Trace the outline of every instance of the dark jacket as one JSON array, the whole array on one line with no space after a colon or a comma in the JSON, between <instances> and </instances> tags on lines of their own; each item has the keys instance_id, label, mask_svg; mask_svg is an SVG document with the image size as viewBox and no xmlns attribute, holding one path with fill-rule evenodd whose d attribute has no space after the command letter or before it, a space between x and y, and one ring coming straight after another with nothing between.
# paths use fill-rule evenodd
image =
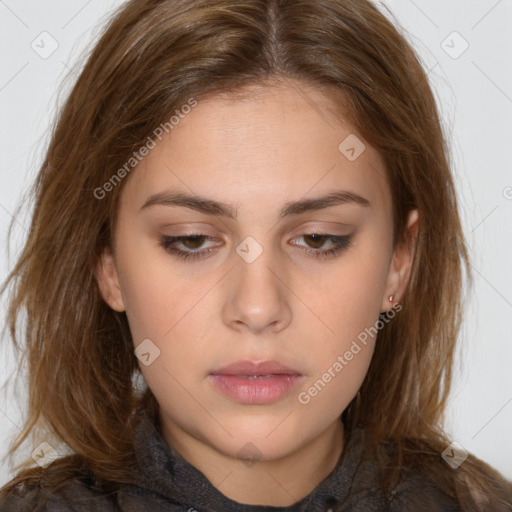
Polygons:
<instances>
[{"instance_id":1,"label":"dark jacket","mask_svg":"<svg viewBox=\"0 0 512 512\"><path fill-rule=\"evenodd\" d=\"M407 478L388 497L378 488L377 469L376 464L360 459L365 431L356 429L349 435L338 465L311 493L292 506L284 507L257 506L240 504L226 497L209 482L204 475L186 461L166 444L154 423L146 415L141 415L135 430L135 448L140 472L137 477L138 485L123 485L119 491L109 494L96 489L93 483L85 480L71 479L56 494L48 495L38 487L10 493L0 504L0 512L48 511L53 512L112 512L116 511L131 512L232 512L279 512L324 512L328 511L359 512L403 511L424 512L455 512L461 510L454 501L419 474Z\"/></svg>"}]
</instances>

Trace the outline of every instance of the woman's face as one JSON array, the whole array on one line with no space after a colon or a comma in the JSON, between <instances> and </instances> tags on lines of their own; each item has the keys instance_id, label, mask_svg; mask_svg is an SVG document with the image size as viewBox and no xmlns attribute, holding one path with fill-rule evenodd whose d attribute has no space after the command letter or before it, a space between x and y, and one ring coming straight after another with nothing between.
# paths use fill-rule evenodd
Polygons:
<instances>
[{"instance_id":1,"label":"woman's face","mask_svg":"<svg viewBox=\"0 0 512 512\"><path fill-rule=\"evenodd\" d=\"M382 159L374 149L360 140L352 128L326 113L327 99L319 93L284 85L278 88L254 89L255 96L244 100L217 97L199 102L143 159L122 190L116 234L116 264L106 251L99 272L100 287L107 302L117 311L126 311L141 370L158 403L166 437L184 447L200 444L229 457L241 457L251 450L255 459L272 460L288 455L320 437L339 422L340 415L358 391L367 372L376 341L367 331L375 326L380 312L391 309L390 294L398 301L405 287L411 262L409 252L392 248L392 202Z\"/></svg>"}]
</instances>

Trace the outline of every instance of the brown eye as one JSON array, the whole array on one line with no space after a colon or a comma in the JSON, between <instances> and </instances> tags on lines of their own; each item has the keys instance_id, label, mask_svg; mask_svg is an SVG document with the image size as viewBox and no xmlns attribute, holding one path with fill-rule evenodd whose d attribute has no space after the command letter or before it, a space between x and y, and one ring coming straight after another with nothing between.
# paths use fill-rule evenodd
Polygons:
<instances>
[{"instance_id":1,"label":"brown eye","mask_svg":"<svg viewBox=\"0 0 512 512\"><path fill-rule=\"evenodd\" d=\"M323 233L311 233L307 234L304 234L298 237L303 239L306 245L295 243L292 244L303 248L303 251L312 256L318 258L324 258L333 257L343 250L348 248L351 244L352 235L344 235L340 236ZM322 249L327 242L328 244L327 248Z\"/></svg>"},{"instance_id":2,"label":"brown eye","mask_svg":"<svg viewBox=\"0 0 512 512\"><path fill-rule=\"evenodd\" d=\"M184 246L190 249L196 249L200 248L203 244L206 237L205 235L194 235L196 236L192 236L184 237L181 239Z\"/></svg>"},{"instance_id":3,"label":"brown eye","mask_svg":"<svg viewBox=\"0 0 512 512\"><path fill-rule=\"evenodd\" d=\"M328 236L324 235L316 234L311 234L309 235L304 235L304 238L307 240L309 245L313 248L317 249L321 248L324 244Z\"/></svg>"},{"instance_id":4,"label":"brown eye","mask_svg":"<svg viewBox=\"0 0 512 512\"><path fill-rule=\"evenodd\" d=\"M199 259L214 251L214 250L211 246L201 249L206 241L213 241L213 238L207 235L185 235L183 236L161 236L160 244L166 251L176 256L185 260L189 258L193 260Z\"/></svg>"},{"instance_id":5,"label":"brown eye","mask_svg":"<svg viewBox=\"0 0 512 512\"><path fill-rule=\"evenodd\" d=\"M213 242L215 239L208 235L195 235L173 236L161 236L160 244L167 252L176 256L184 260L191 259L192 261L200 259L216 251L215 246L211 246L203 247L205 243L209 241ZM350 247L352 235L347 235L339 236L320 233L302 234L299 238L303 238L307 245L305 246L296 243L292 244L303 248L301 249L308 254L316 258L324 258L333 257L346 248ZM322 249L326 243L329 243L328 248Z\"/></svg>"}]
</instances>

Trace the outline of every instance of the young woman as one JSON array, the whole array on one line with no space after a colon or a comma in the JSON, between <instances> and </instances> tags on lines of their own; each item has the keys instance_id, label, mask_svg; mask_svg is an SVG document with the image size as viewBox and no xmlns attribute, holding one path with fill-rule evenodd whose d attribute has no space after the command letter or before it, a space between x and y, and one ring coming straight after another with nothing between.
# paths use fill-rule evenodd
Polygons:
<instances>
[{"instance_id":1,"label":"young woman","mask_svg":"<svg viewBox=\"0 0 512 512\"><path fill-rule=\"evenodd\" d=\"M504 511L512 508L512 485L487 464L450 443L443 429L443 411L450 388L453 353L461 320L463 272L470 270L448 158L435 102L419 59L398 31L370 2L359 0L131 0L116 13L91 54L59 117L34 189L35 209L25 249L2 289L13 288L8 317L11 336L28 363L29 408L25 426L12 451L31 435L47 440L37 445L32 458L1 492L0 510L201 511ZM21 312L27 314L23 340L15 335ZM71 450L66 454L57 446L60 441Z\"/></svg>"}]
</instances>

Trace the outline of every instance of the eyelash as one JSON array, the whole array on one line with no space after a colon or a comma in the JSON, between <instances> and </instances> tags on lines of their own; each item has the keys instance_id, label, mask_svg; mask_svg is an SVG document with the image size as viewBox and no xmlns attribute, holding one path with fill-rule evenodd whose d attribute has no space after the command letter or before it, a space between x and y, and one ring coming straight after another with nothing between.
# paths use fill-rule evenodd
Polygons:
<instances>
[{"instance_id":1,"label":"eyelash","mask_svg":"<svg viewBox=\"0 0 512 512\"><path fill-rule=\"evenodd\" d=\"M184 251L175 247L176 243L182 242L183 240L198 239L203 239L210 242L213 238L207 235L195 234L190 235L176 236L162 236L160 244L166 251L184 260L190 259L195 260L202 258L213 251L213 248L193 251ZM352 235L337 236L324 233L305 233L300 237L313 236L325 237L327 241L331 241L335 247L327 250L304 249L305 252L311 255L315 258L320 258L324 259L334 256L351 245L351 241Z\"/></svg>"}]
</instances>

